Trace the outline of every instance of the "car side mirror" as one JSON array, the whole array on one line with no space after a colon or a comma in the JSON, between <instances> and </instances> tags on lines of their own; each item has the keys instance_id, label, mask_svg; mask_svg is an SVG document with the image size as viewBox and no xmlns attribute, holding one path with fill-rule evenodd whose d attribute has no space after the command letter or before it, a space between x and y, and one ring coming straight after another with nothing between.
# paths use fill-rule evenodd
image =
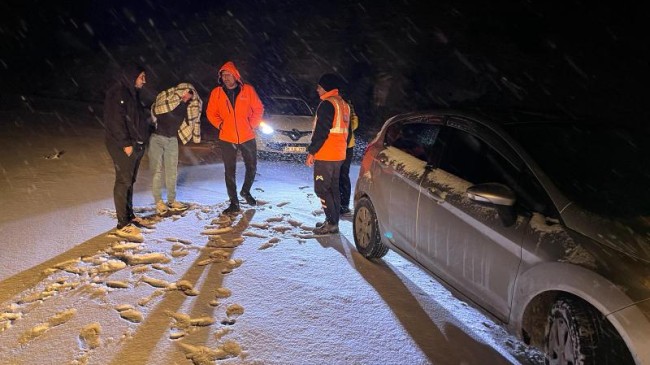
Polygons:
<instances>
[{"instance_id":1,"label":"car side mirror","mask_svg":"<svg viewBox=\"0 0 650 365\"><path fill-rule=\"evenodd\" d=\"M498 183L485 183L471 186L466 191L468 198L473 201L485 204L493 205L497 210L504 226L508 227L513 225L516 221L516 214L514 206L516 202L516 194L506 185Z\"/></svg>"}]
</instances>

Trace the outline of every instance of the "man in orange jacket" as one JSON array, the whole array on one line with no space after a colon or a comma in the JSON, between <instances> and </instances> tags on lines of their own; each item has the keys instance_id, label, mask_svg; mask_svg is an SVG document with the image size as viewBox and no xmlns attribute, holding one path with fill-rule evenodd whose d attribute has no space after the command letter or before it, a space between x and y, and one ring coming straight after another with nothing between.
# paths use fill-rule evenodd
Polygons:
<instances>
[{"instance_id":1,"label":"man in orange jacket","mask_svg":"<svg viewBox=\"0 0 650 365\"><path fill-rule=\"evenodd\" d=\"M225 181L230 202L229 207L225 209L223 213L228 214L240 212L236 183L236 167L237 151L240 150L245 166L245 178L240 193L248 204L254 206L257 202L250 192L256 174L257 156L257 150L255 138L255 130L261 122L264 110L264 106L254 88L249 84L243 82L240 74L233 62L228 61L219 69L219 85L212 90L206 109L206 115L210 123L220 131L219 140L225 171Z\"/></svg>"},{"instance_id":2,"label":"man in orange jacket","mask_svg":"<svg viewBox=\"0 0 650 365\"><path fill-rule=\"evenodd\" d=\"M321 100L317 110L311 142L307 149L308 153L306 162L306 166L314 166L314 191L320 199L326 218L324 222L317 224L314 234L333 234L339 232L338 224L340 219L341 197L339 190L339 181L340 169L345 159L348 142L348 128L350 121L350 107L339 94L339 88L342 84L341 78L333 74L324 74L318 81L317 91Z\"/></svg>"}]
</instances>

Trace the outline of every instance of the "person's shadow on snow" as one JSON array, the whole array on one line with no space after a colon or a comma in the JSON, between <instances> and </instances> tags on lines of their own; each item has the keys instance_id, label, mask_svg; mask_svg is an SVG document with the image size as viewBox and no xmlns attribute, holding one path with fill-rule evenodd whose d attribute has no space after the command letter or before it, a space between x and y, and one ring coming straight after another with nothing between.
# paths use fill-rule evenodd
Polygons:
<instances>
[{"instance_id":1,"label":"person's shadow on snow","mask_svg":"<svg viewBox=\"0 0 650 365\"><path fill-rule=\"evenodd\" d=\"M362 277L373 287L386 303L425 356L434 364L511 364L511 362L497 351L468 334L474 332L471 328L462 328L464 323L456 323L449 320L457 317L446 308L429 295L401 273L399 269L395 268L383 259L368 260L356 251L354 244L350 242L341 234L314 237L323 248L332 248L339 252ZM427 303L425 310L422 303ZM372 336L372 332L367 335Z\"/></svg>"}]
</instances>

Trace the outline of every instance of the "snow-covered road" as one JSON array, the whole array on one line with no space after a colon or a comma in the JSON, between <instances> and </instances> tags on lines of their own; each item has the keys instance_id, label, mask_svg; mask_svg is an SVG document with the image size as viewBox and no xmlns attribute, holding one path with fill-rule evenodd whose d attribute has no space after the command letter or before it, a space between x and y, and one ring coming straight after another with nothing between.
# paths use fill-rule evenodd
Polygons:
<instances>
[{"instance_id":1,"label":"snow-covered road","mask_svg":"<svg viewBox=\"0 0 650 365\"><path fill-rule=\"evenodd\" d=\"M81 126L74 117L37 113L3 114L7 132L0 136L1 200L3 212L0 224L3 251L0 260L0 364L466 364L536 364L540 356L506 334L503 329L454 296L429 275L391 251L384 259L372 262L361 257L354 248L351 219L341 221L342 234L315 238L309 230L324 217L313 191L311 169L292 161L260 161L253 190L259 206L242 205L243 211L230 222L219 215L226 201L222 164L204 159L210 145L186 148L179 177L178 199L192 205L184 214L161 219L146 234L142 244L124 242L109 234L115 223L111 196L113 179L112 167L97 126ZM137 181L134 202L143 215L152 214L151 175L145 158ZM51 126L62 120L71 127L71 134ZM66 150L58 160L43 158L55 150ZM359 166L353 166L351 175L355 181ZM243 165L237 167L241 179Z\"/></svg>"}]
</instances>

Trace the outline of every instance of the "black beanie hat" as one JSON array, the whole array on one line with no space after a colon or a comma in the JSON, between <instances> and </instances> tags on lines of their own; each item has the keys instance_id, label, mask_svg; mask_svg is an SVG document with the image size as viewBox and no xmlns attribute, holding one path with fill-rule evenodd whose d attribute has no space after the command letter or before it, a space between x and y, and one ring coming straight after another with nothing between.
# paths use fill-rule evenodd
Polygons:
<instances>
[{"instance_id":1,"label":"black beanie hat","mask_svg":"<svg viewBox=\"0 0 650 365\"><path fill-rule=\"evenodd\" d=\"M334 74L328 73L322 75L319 80L318 83L325 91L329 91L335 89L339 89L342 85L341 79L336 75Z\"/></svg>"}]
</instances>

